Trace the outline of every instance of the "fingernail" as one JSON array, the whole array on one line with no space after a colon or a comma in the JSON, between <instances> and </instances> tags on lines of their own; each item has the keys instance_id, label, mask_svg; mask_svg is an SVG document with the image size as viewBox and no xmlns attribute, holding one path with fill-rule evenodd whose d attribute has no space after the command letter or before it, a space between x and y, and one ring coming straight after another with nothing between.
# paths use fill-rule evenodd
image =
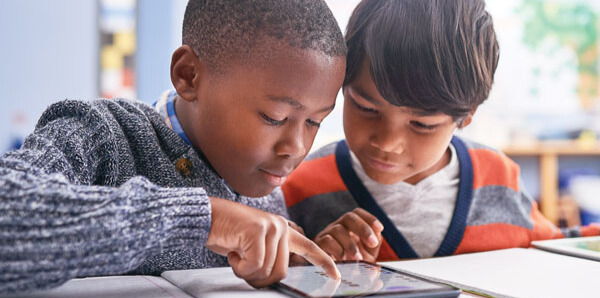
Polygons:
<instances>
[{"instance_id":1,"label":"fingernail","mask_svg":"<svg viewBox=\"0 0 600 298\"><path fill-rule=\"evenodd\" d=\"M385 228L384 227L380 221L376 220L374 223L375 228L379 230L380 231L381 231Z\"/></svg>"},{"instance_id":2,"label":"fingernail","mask_svg":"<svg viewBox=\"0 0 600 298\"><path fill-rule=\"evenodd\" d=\"M377 246L378 244L378 240L376 236L372 235L370 235L368 239L368 240L372 247Z\"/></svg>"},{"instance_id":3,"label":"fingernail","mask_svg":"<svg viewBox=\"0 0 600 298\"><path fill-rule=\"evenodd\" d=\"M357 260L362 260L363 258L362 254L359 252L356 253L354 258Z\"/></svg>"}]
</instances>

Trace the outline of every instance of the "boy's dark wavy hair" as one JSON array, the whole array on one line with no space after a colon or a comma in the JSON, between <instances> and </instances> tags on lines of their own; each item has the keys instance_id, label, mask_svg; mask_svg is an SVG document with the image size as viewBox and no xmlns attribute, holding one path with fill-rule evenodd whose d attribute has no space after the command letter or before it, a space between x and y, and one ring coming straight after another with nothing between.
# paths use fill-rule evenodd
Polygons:
<instances>
[{"instance_id":1,"label":"boy's dark wavy hair","mask_svg":"<svg viewBox=\"0 0 600 298\"><path fill-rule=\"evenodd\" d=\"M344 86L350 83L354 79L363 59L371 59L371 75L380 94L393 105L420 109L431 112L440 112L452 116L454 120L458 121L476 108L487 98L492 85L499 58L499 48L491 17L485 9L484 0L363 0L355 9L350 19L345 37L348 50L346 75Z\"/></svg>"}]
</instances>

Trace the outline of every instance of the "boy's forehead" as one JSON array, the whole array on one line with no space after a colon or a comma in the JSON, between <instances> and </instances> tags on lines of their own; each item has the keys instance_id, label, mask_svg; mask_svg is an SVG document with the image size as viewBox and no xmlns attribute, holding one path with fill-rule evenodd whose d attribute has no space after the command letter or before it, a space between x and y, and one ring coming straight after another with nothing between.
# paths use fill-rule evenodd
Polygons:
<instances>
[{"instance_id":1,"label":"boy's forehead","mask_svg":"<svg viewBox=\"0 0 600 298\"><path fill-rule=\"evenodd\" d=\"M212 70L215 75L211 79L213 90L224 93L235 92L236 98L243 99L255 98L259 104L272 104L289 106L295 110L320 111L328 111L333 109L337 92L341 86L344 77L345 63L345 56L332 58L324 53L309 49L300 49L287 45L278 44L277 48L265 49L269 46L259 46L254 51L256 55L245 61L234 60L230 61L219 70Z\"/></svg>"},{"instance_id":2,"label":"boy's forehead","mask_svg":"<svg viewBox=\"0 0 600 298\"><path fill-rule=\"evenodd\" d=\"M326 65L341 61L345 62L345 56L332 56L321 51L308 48L303 48L297 45L288 43L289 41L268 36L262 36L255 43L245 54L232 61L232 62L250 67L262 67L279 63L295 63L300 65L305 63L306 59L316 60L322 65Z\"/></svg>"},{"instance_id":3,"label":"boy's forehead","mask_svg":"<svg viewBox=\"0 0 600 298\"><path fill-rule=\"evenodd\" d=\"M251 50L244 54L228 59L226 66L221 69L221 74L234 73L241 74L250 80L257 79L255 76L261 77L268 73L276 75L272 80L280 80L289 77L299 78L299 75L305 74L309 74L314 77L323 76L340 79L340 86L343 79L346 61L345 56L331 56L323 52L316 50L299 48L289 44L285 41L267 37L271 42L254 46ZM268 94L274 97L289 97L289 94Z\"/></svg>"},{"instance_id":4,"label":"boy's forehead","mask_svg":"<svg viewBox=\"0 0 600 298\"><path fill-rule=\"evenodd\" d=\"M345 56L331 57L321 52L308 49L301 49L286 45L278 44L271 47L267 45L258 46L247 53L229 57L224 62L217 65L209 65L209 70L211 74L211 82L218 84L224 81L234 81L238 85L243 85L249 82L260 80L267 80L275 82L294 77L299 78L299 74L310 73L314 76L321 75L321 74L333 77L338 77L343 81L345 65ZM287 90L282 86L273 86L273 92L269 93L265 89L266 95L280 101L295 100L292 95L286 92L280 92Z\"/></svg>"}]
</instances>

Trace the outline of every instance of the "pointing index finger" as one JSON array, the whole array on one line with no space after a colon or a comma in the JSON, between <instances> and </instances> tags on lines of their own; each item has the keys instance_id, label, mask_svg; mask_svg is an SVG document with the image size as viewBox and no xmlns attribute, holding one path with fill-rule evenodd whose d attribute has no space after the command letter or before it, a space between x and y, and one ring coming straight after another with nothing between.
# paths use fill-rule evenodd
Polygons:
<instances>
[{"instance_id":1,"label":"pointing index finger","mask_svg":"<svg viewBox=\"0 0 600 298\"><path fill-rule=\"evenodd\" d=\"M314 243L293 229L290 229L289 242L289 251L301 256L314 265L320 267L325 270L325 273L329 276L335 279L341 278L341 275L333 259L322 250Z\"/></svg>"}]
</instances>

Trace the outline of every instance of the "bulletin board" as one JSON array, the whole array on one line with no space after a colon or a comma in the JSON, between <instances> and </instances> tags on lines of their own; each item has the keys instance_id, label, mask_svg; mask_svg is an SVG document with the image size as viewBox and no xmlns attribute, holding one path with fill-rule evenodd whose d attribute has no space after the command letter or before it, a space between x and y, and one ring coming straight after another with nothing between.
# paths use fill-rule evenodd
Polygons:
<instances>
[{"instance_id":1,"label":"bulletin board","mask_svg":"<svg viewBox=\"0 0 600 298\"><path fill-rule=\"evenodd\" d=\"M135 77L136 28L136 0L99 0L100 59L100 80L99 84L100 88L100 96L104 98L124 97L125 98L136 98Z\"/></svg>"}]
</instances>

